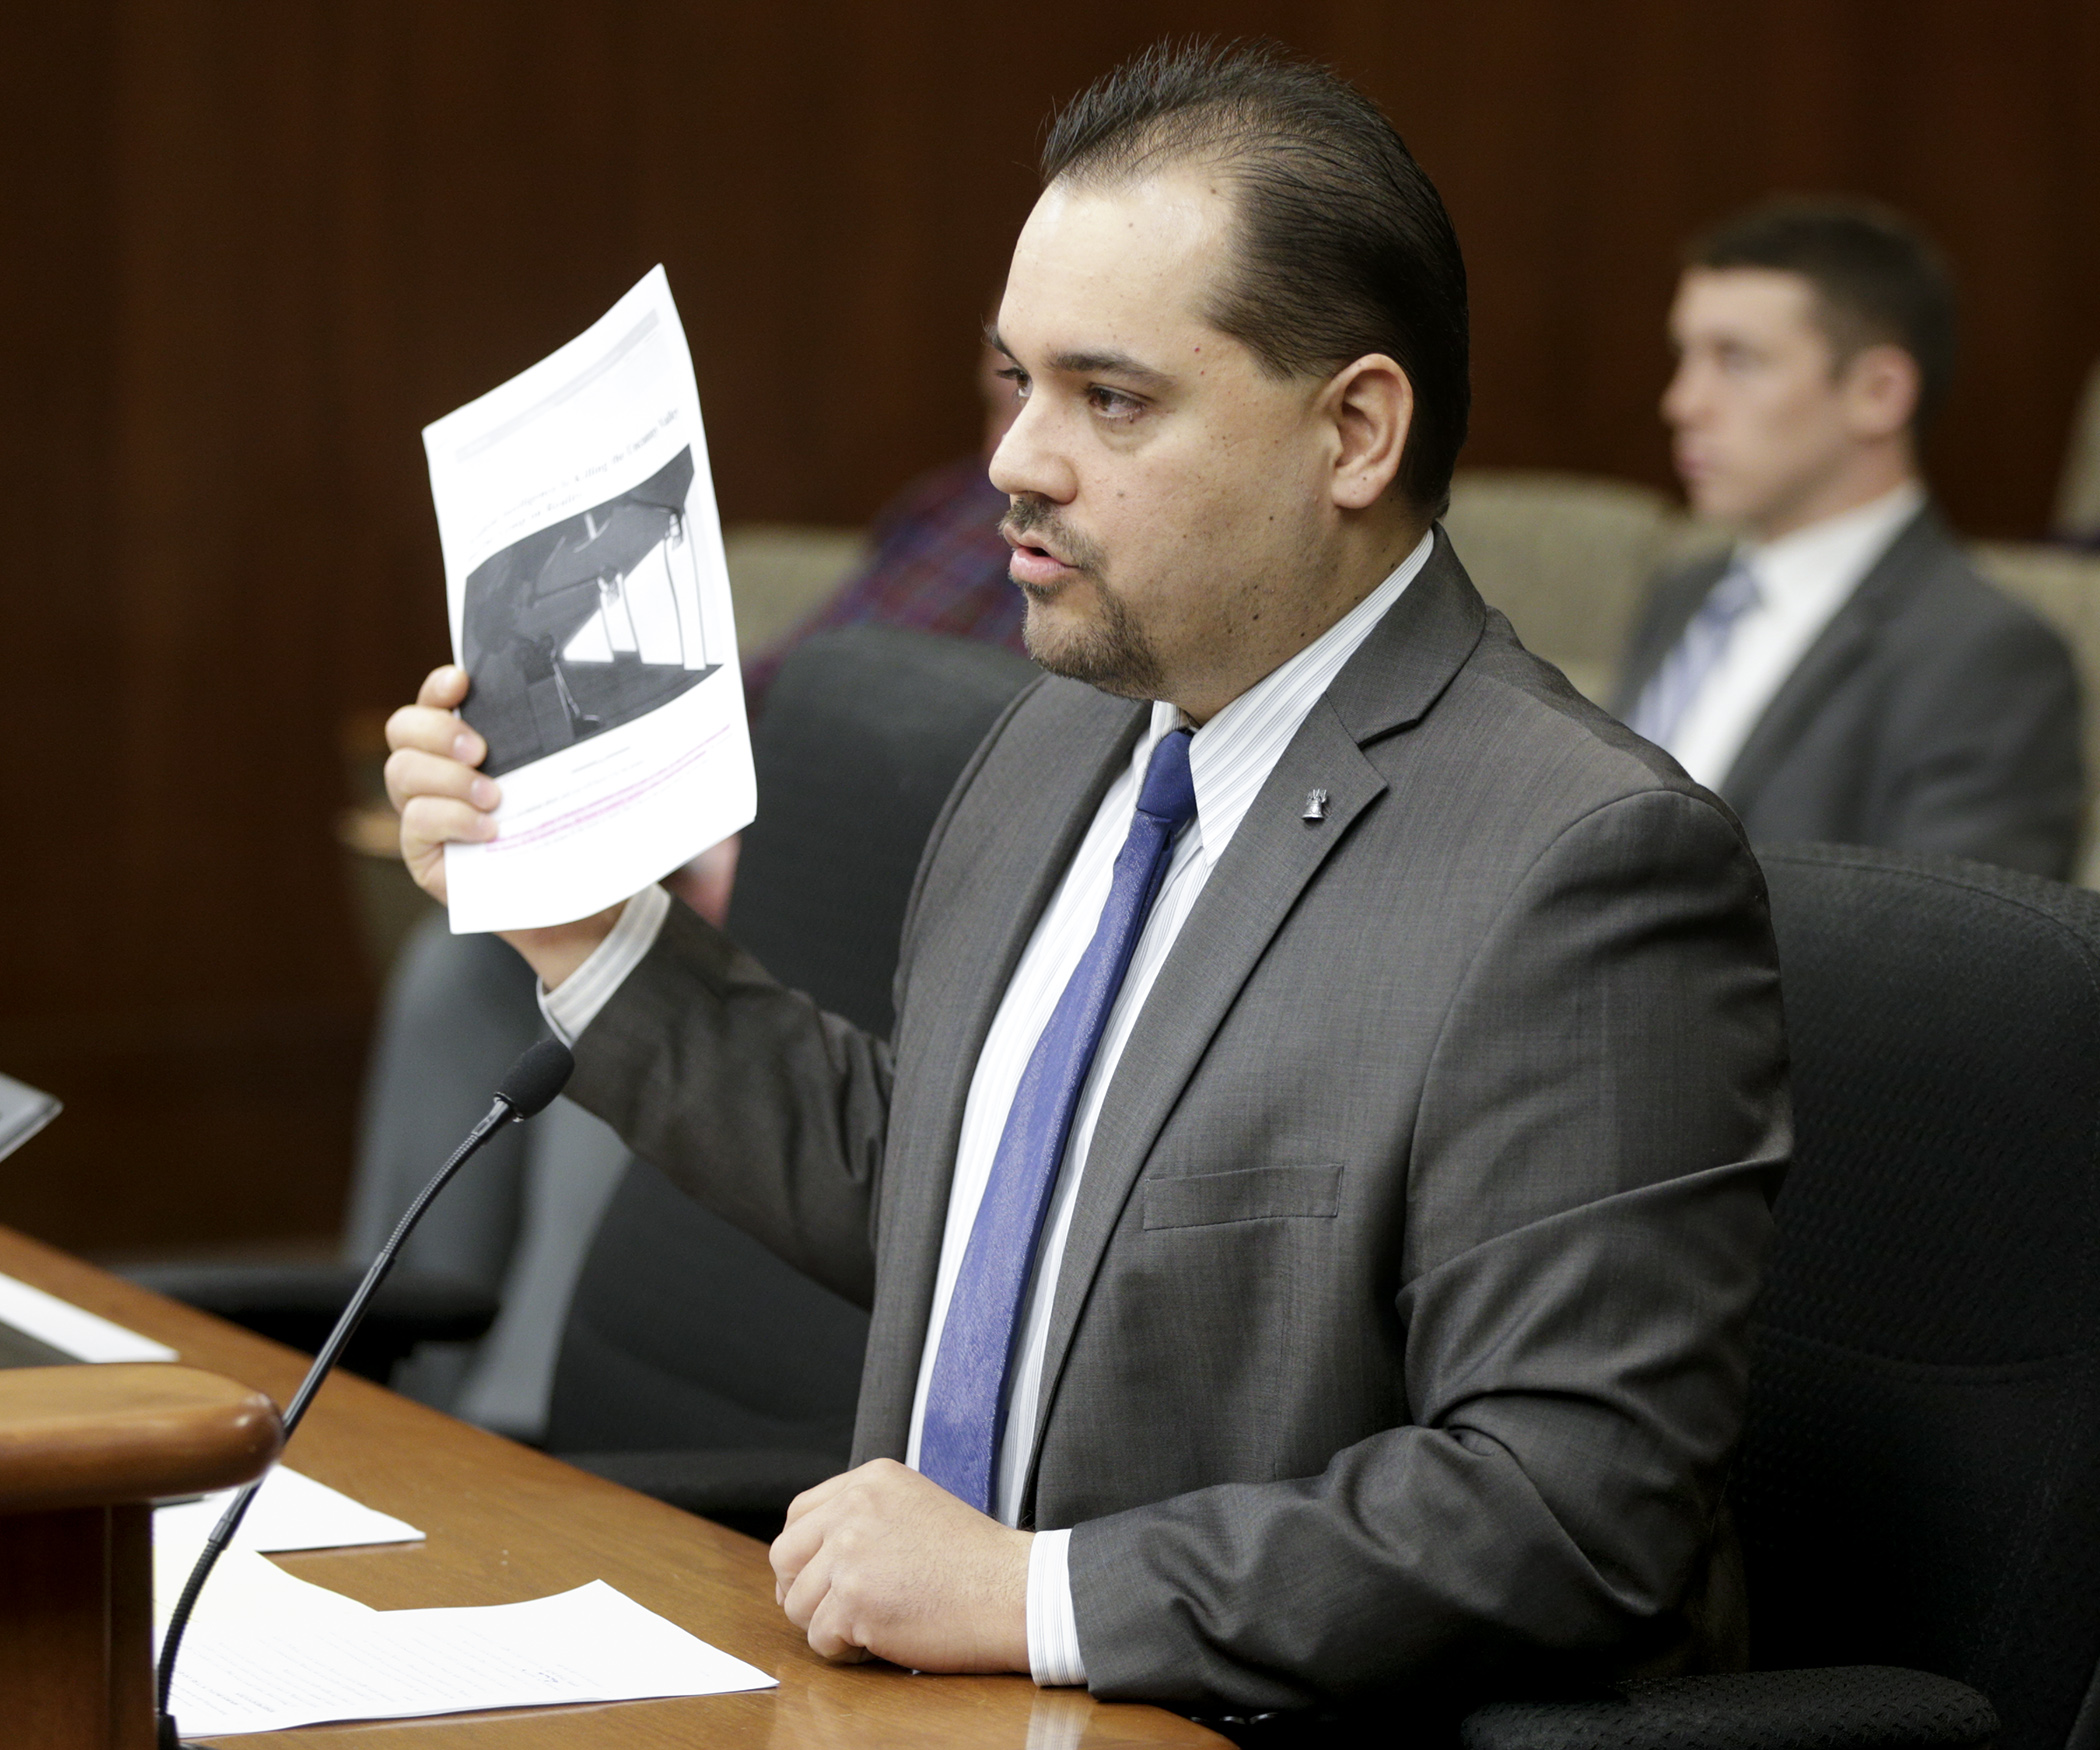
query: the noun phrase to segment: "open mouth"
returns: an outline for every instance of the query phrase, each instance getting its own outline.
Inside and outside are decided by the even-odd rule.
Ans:
[[[1060,564],[1068,563],[1057,552],[1044,544],[1010,537],[1009,542],[1015,552],[1036,559],[1050,560]]]
[[[1013,551],[1008,574],[1015,583],[1032,593],[1059,585],[1080,568],[1055,546],[1043,539],[1037,529],[1016,526],[1010,518],[999,531]]]
[[[1057,584],[1070,575],[1074,569],[1052,549],[1040,543],[1008,535],[1009,543],[1013,550],[1008,572],[1014,582],[1030,589]]]

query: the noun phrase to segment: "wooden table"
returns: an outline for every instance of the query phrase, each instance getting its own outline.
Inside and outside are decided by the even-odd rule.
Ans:
[[[521,1602],[601,1579],[703,1639],[779,1678],[776,1691],[329,1727],[222,1740],[225,1745],[312,1745],[330,1750],[508,1750],[678,1746],[995,1747],[1017,1750],[1106,1750],[1112,1746],[1221,1746],[1225,1740],[1161,1709],[1097,1703],[1079,1690],[1039,1690],[1024,1677],[917,1677],[883,1664],[835,1668],[818,1659],[777,1609],[763,1545],[406,1400],[353,1376],[337,1375],[321,1392],[285,1456],[295,1468],[426,1531],[425,1544],[281,1556],[287,1570],[381,1609]],[[0,1270],[179,1349],[182,1359],[288,1401],[307,1358],[0,1228]]]

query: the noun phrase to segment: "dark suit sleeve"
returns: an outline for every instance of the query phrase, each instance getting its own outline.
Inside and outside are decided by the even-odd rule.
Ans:
[[[753,958],[690,910],[674,902],[656,943],[575,1043],[576,1071],[567,1092],[696,1198],[843,1297],[865,1307],[873,1301],[873,1229],[893,1073],[889,1046],[773,980]]]
[[[1345,1448],[1317,1476],[1209,1488],[1074,1527],[1068,1557],[1081,1650],[1094,1694],[1243,1709],[1286,1708],[1367,1691],[1477,1691],[1508,1669],[1616,1669],[1684,1632],[1678,1611],[1712,1537],[1723,1471],[1739,1431],[1747,1372],[1746,1319],[1770,1233],[1769,1203],[1789,1147],[1776,967],[1760,879],[1731,821],[1705,798],[1661,791],[1612,803],[1571,825],[1533,865],[1485,938],[1445,1018],[1407,1155],[1406,1231],[1391,1238],[1410,1421]]]
[[[1902,722],[1892,725],[1891,763],[1903,774],[1887,800],[1888,818],[1875,823],[1875,841],[1904,848],[1948,853],[2064,880],[2071,876],[2082,825],[2083,794],[2079,688],[2071,657],[2055,632],[2029,613],[2007,607],[1967,637],[1946,641],[1918,658],[1921,671]]]

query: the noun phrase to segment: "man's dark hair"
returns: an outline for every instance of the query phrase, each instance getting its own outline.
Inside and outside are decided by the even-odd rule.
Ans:
[[[1403,368],[1415,390],[1415,414],[1398,477],[1399,488],[1415,506],[1440,515],[1448,503],[1450,476],[1466,433],[1470,398],[1466,280],[1456,236],[1440,197],[1393,127],[1371,101],[1331,70],[1290,57],[1271,43],[1158,45],[1099,80],[1055,116],[1040,158],[1043,184],[1125,182],[1190,161],[1215,167],[1230,180],[1236,199],[1236,248],[1207,317],[1218,329],[1247,345],[1272,375],[1327,374],[1366,354],[1386,354]]]
[[[1762,268],[1800,275],[1814,288],[1818,323],[1830,342],[1840,369],[1870,345],[1893,344],[1908,353],[1919,368],[1920,394],[1914,425],[1921,429],[1944,401],[1955,363],[1956,302],[1950,274],[1938,249],[1916,228],[1892,209],[1858,199],[1788,197],[1763,204],[1729,219],[1694,241],[1684,257],[1687,268]]]

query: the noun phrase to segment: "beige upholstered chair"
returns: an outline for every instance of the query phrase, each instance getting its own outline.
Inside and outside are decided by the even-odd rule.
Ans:
[[[1597,476],[1540,471],[1466,470],[1457,475],[1445,524],[1459,556],[1487,600],[1507,614],[1527,646],[1556,664],[1590,698],[1604,700],[1645,589],[1657,570],[1681,555],[1690,521],[1662,494],[1642,486]]]
[[[866,554],[864,534],[856,528],[779,524],[740,524],[724,529],[725,560],[730,577],[739,652],[746,660],[766,648],[827,600]]]
[[[1477,469],[1457,475],[1445,527],[1483,596],[1507,614],[1528,646],[1560,667],[1592,699],[1606,699],[1630,626],[1654,574],[1728,540],[1728,531],[1690,517],[1658,491],[1606,477],[1546,471]],[[859,530],[814,526],[748,524],[724,531],[741,651],[757,652],[833,594],[866,550]],[[2071,644],[2088,701],[2085,730],[2089,796],[2100,786],[2100,558],[2042,546],[1992,543],[1974,549],[1984,574],[2055,624]],[[2100,372],[2087,414],[2095,522],[2100,522]],[[2100,888],[2100,809],[2089,808],[2088,839],[2081,865],[2083,883]]]
[[[2096,835],[2095,789],[2100,785],[2100,557],[2039,545],[1985,542],[1972,547],[1972,557],[1985,576],[2008,594],[2030,605],[2059,630],[2070,646],[2081,682],[2087,802],[2086,836],[2079,864],[2080,884],[2100,889],[2100,835]]]
[[[2054,530],[2059,535],[2084,539],[2100,538],[2100,363],[2096,363],[2088,378],[2071,433],[2054,518]]]

